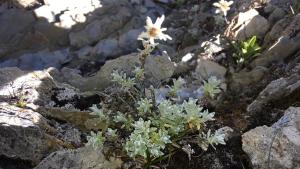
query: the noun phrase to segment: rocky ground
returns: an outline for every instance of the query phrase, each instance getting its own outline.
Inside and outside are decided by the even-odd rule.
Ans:
[[[300,4],[298,0],[243,0],[235,1],[227,16],[228,24],[214,13],[213,0],[100,0],[5,0],[0,3],[0,153],[0,169],[83,169],[118,168],[121,162],[116,159],[108,159],[100,152],[84,147],[88,131],[101,129],[101,124],[94,122],[89,109],[93,105],[107,100],[102,91],[111,86],[111,72],[117,68],[130,73],[133,67],[140,62],[136,49],[142,47],[137,38],[143,29],[146,17],[155,18],[163,14],[167,15],[163,26],[168,28],[167,33],[174,39],[160,44],[154,55],[147,58],[145,70],[154,86],[159,87],[173,77],[183,77],[189,82],[186,92],[189,96],[198,97],[196,91],[209,76],[215,76],[222,81],[222,93],[214,100],[207,100],[207,107],[216,112],[216,127],[228,126],[231,131],[226,145],[192,156],[191,161],[183,152],[178,152],[168,161],[161,162],[162,167],[170,168],[239,169],[300,169]],[[242,65],[237,65],[232,58],[234,52],[229,42],[236,41],[243,41],[255,35],[262,49],[260,53]],[[184,59],[190,56],[189,61]]]

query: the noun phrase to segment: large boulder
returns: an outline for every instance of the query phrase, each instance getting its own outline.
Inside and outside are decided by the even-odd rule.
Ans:
[[[296,169],[300,168],[300,107],[291,107],[285,111],[285,115],[274,124],[270,127],[266,126],[261,126],[251,130],[243,134],[242,138],[243,146],[243,150],[247,153],[251,160],[254,169],[266,169],[270,168],[275,169]]]
[[[32,163],[36,164],[46,155],[50,152],[54,151],[62,147],[62,142],[50,134],[55,131],[48,123],[47,120],[38,113],[28,109],[19,108],[14,106],[9,105],[5,103],[1,103],[0,106],[0,155],[3,155],[9,158],[19,159],[31,161]]]

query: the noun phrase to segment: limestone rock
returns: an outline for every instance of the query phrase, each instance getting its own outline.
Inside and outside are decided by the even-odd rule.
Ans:
[[[285,111],[285,115],[283,117],[270,127],[265,126],[261,126],[251,130],[243,134],[242,138],[243,146],[243,150],[247,153],[251,160],[254,169],[265,169],[269,168],[276,169],[293,169],[300,168],[300,107],[291,107]]]
[[[56,150],[61,147],[61,141],[50,135],[46,132],[50,132],[54,130],[47,122],[47,120],[38,113],[28,109],[18,108],[1,102],[0,107],[0,154],[6,156],[10,158],[19,158],[23,160],[31,161],[36,164],[48,153]]]

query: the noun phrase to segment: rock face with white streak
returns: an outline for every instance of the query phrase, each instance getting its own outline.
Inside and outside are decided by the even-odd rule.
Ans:
[[[271,127],[265,126],[258,127],[249,131],[242,136],[243,146],[243,150],[247,153],[251,160],[254,169],[265,169],[269,168],[276,169],[298,169],[300,166],[300,107],[291,107],[285,111],[285,115],[275,123]]]

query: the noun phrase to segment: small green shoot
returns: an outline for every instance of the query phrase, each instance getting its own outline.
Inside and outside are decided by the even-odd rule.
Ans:
[[[261,48],[257,43],[257,38],[258,37],[254,36],[248,40],[244,42],[233,43],[233,46],[236,51],[236,52],[233,56],[236,62],[239,64],[243,63],[247,61],[253,57],[258,54],[261,49]]]

